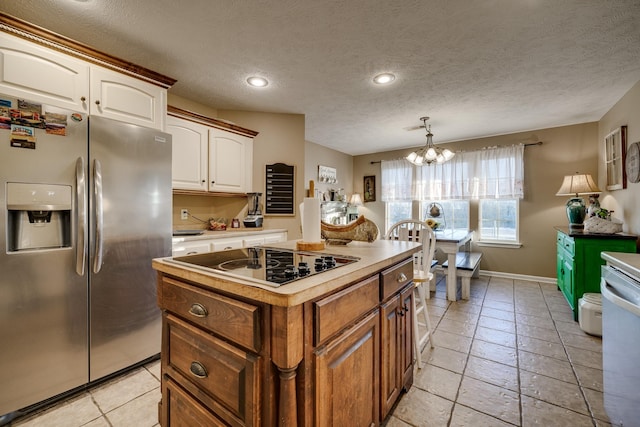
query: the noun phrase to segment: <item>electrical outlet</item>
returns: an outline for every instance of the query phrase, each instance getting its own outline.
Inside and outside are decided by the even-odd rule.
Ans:
[[[189,214],[187,209],[181,209],[181,220],[187,220],[188,218]]]

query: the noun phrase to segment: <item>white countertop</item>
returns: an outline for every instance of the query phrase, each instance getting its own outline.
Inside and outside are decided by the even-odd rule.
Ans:
[[[253,236],[263,234],[267,234],[283,232],[287,232],[287,229],[269,229],[257,228],[253,229],[249,228],[241,228],[237,229],[228,229],[224,231],[211,231],[205,230],[203,234],[198,235],[178,236],[172,236],[172,244],[191,241],[206,240],[228,238],[248,236]]]
[[[640,277],[640,254],[634,253],[603,252],[602,251],[601,257],[610,264],[622,270],[635,277]]]

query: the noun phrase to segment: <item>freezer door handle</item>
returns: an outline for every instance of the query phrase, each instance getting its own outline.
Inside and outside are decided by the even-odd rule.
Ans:
[[[613,286],[603,278],[601,280],[601,291],[602,297],[610,301],[614,304],[624,309],[629,312],[634,314],[640,317],[640,306],[631,301],[627,298],[621,293],[616,290],[615,286]]]
[[[76,253],[76,273],[80,276],[84,276],[85,270],[88,242],[87,235],[87,197],[86,186],[85,163],[83,157],[79,157],[76,162],[76,181],[77,203],[77,230]]]
[[[94,162],[94,189],[95,211],[96,226],[95,227],[95,251],[93,269],[93,273],[99,273],[102,265],[103,249],[103,203],[102,180],[101,165],[100,161],[96,159]]]

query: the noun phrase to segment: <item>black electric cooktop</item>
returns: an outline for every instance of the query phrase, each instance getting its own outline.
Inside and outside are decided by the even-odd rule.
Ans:
[[[226,275],[236,276],[273,286],[279,286],[349,264],[358,261],[360,258],[305,251],[289,250],[285,249],[264,247],[255,247],[174,257],[168,261],[193,267],[219,272]]]

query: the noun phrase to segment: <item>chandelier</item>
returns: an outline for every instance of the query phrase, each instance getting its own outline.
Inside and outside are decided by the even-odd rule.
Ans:
[[[443,163],[453,158],[455,153],[446,148],[445,149],[435,146],[432,139],[433,137],[430,126],[426,123],[429,117],[421,117],[420,120],[424,122],[424,127],[427,131],[426,138],[427,138],[427,142],[425,146],[411,153],[405,158],[410,162],[415,165],[421,166],[425,164],[429,165],[434,162]]]

